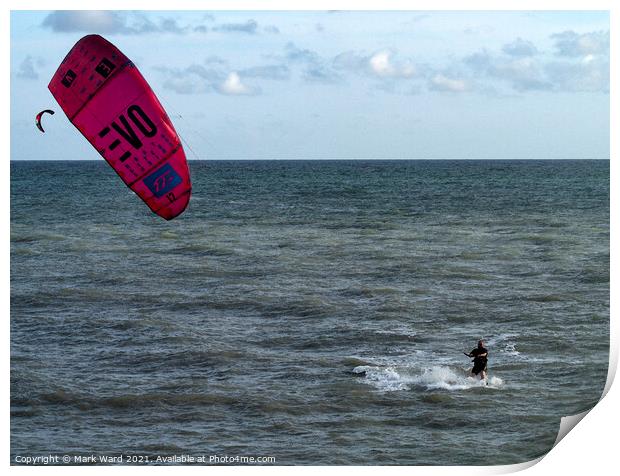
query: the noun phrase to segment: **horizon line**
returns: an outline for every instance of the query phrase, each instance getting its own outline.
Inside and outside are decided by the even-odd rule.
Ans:
[[[543,160],[547,161],[594,160],[605,161],[610,161],[610,158],[598,158],[594,157],[574,158],[507,158],[503,157],[493,158],[407,158],[400,157],[386,158],[301,158],[296,158],[186,158],[188,162],[228,161],[486,161],[539,161]],[[10,158],[10,162],[32,162],[36,161],[63,162],[99,162],[108,163],[103,159],[42,159],[20,158],[18,159]]]

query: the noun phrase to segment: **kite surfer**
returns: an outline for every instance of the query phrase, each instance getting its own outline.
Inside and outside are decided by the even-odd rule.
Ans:
[[[484,346],[483,340],[479,340],[478,343],[477,348],[475,348],[469,353],[463,353],[467,356],[474,359],[473,362],[473,367],[471,371],[472,377],[480,374],[481,381],[486,379],[488,351]]]

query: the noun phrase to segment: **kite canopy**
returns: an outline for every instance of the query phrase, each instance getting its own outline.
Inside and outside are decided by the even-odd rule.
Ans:
[[[135,192],[157,215],[169,220],[181,214],[188,205],[191,193],[191,180],[185,155],[179,138],[169,118],[145,79],[131,61],[116,47],[99,35],[88,35],[78,41],[64,59],[47,86],[69,119],[116,172],[129,188]]]
[[[45,132],[42,126],[41,121],[42,115],[46,113],[53,115],[55,111],[48,109],[47,109],[40,112],[36,115],[36,125],[39,130],[43,133]]]

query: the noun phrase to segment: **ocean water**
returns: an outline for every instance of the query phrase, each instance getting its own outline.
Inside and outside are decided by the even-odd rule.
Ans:
[[[280,465],[486,465],[518,463],[536,458],[551,449],[562,417],[592,408],[600,396],[606,379],[609,347],[609,161],[207,161],[190,163],[195,190],[187,212],[169,223],[159,219],[128,190],[104,162],[11,162],[11,457],[47,455],[129,455],[152,458],[175,455],[270,456]],[[469,378],[470,360],[464,356],[483,336],[489,350],[489,386]]]

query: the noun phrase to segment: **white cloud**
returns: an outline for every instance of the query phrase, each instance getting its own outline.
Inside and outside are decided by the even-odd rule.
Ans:
[[[389,76],[394,74],[394,67],[390,63],[390,56],[389,52],[384,51],[374,54],[369,60],[369,64],[371,68],[374,73],[380,76]]]
[[[441,74],[436,74],[430,81],[430,88],[437,91],[464,92],[467,88],[465,81],[459,79],[455,79],[449,78]]]
[[[253,90],[243,84],[237,72],[230,72],[227,77],[225,81],[220,85],[219,89],[223,94],[232,95],[244,95],[253,94]]]
[[[387,50],[383,50],[372,55],[368,60],[368,64],[373,74],[382,77],[394,77],[409,78],[415,75],[415,68],[410,60],[406,60],[398,63],[394,61],[392,52]]]
[[[593,32],[578,34],[571,30],[551,35],[555,42],[556,53],[554,58],[547,52],[539,52],[533,44],[528,41],[520,39],[503,47],[502,54],[494,53],[485,50],[466,57],[464,61],[479,79],[492,78],[507,82],[514,90],[522,92],[529,91],[586,91],[607,93],[609,89],[609,32]]]
[[[609,53],[610,31],[596,31],[580,34],[570,30],[551,35],[551,38],[555,40],[555,45],[558,55],[571,57],[582,56],[586,56],[590,54],[601,54],[605,55]]]
[[[180,94],[200,94],[214,92],[225,95],[254,95],[261,94],[260,87],[249,86],[243,83],[240,76],[267,79],[286,79],[287,69],[280,70],[277,65],[258,66],[241,71],[230,71],[226,61],[218,57],[211,56],[204,61],[207,66],[200,64],[192,64],[182,69],[178,69],[161,66],[154,68],[166,76],[164,87]]]
[[[550,89],[552,85],[547,80],[540,66],[540,62],[530,57],[524,57],[506,61],[498,60],[494,67],[493,74],[498,77],[512,82],[514,88],[521,91],[537,89],[540,90]]]
[[[578,62],[568,61],[563,61],[551,62],[545,66],[545,73],[557,90],[570,91],[590,91],[609,92],[609,84],[610,82],[608,58],[600,56],[589,55],[592,57]]]
[[[588,54],[581,60],[582,64],[586,64],[590,63],[595,60],[595,56],[592,54]]]
[[[398,78],[405,79],[414,77],[417,73],[414,63],[410,59],[404,58],[398,58],[396,52],[388,49],[384,49],[368,55],[351,51],[344,52],[336,56],[333,60],[333,65],[336,69],[347,70],[361,74],[384,78]]]

